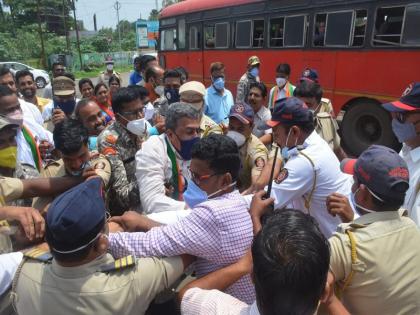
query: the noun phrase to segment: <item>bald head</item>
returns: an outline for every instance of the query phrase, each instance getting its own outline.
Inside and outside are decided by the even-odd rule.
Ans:
[[[164,70],[163,68],[158,65],[152,65],[146,69],[145,74],[145,80],[146,82],[150,82],[150,78],[151,80],[153,78],[155,82],[158,81],[159,81],[163,78]]]

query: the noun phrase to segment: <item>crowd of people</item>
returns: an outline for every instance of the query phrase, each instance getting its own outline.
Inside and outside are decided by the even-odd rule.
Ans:
[[[106,67],[95,84],[88,77],[78,81],[78,92],[74,75],[58,62],[52,65],[53,81],[39,98],[32,73],[23,69],[14,74],[7,68],[0,69],[0,314],[13,314],[250,314],[254,315],[307,314],[420,314],[420,199],[419,188],[420,166],[420,83],[410,83],[399,100],[381,105],[392,115],[392,129],[402,145],[401,153],[380,145],[372,145],[357,158],[349,158],[341,146],[338,126],[330,99],[324,98],[317,69],[305,68],[298,82],[290,82],[291,66],[283,62],[274,70],[271,90],[259,79],[260,68],[264,66],[258,56],[251,56],[238,83],[235,97],[225,86],[228,70],[222,62],[213,62],[209,69],[210,85],[190,80],[186,68],[163,69],[152,55],[144,55],[134,58],[134,68],[126,87],[111,58],[105,61]]]

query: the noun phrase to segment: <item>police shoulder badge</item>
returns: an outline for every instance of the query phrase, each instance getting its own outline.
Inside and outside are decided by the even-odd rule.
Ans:
[[[274,180],[276,184],[280,184],[281,183],[286,179],[287,179],[288,175],[288,170],[285,168],[283,168],[280,172],[276,179]]]
[[[255,165],[260,168],[263,168],[265,166],[265,162],[263,158],[262,157],[258,157],[255,161]]]

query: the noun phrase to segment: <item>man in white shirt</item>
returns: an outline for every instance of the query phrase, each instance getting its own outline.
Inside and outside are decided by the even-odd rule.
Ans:
[[[257,127],[271,119],[271,113],[269,109],[264,104],[266,100],[267,94],[267,89],[263,82],[257,82],[250,85],[250,91],[248,96],[248,100],[249,104],[253,109],[255,114],[254,119],[254,127],[251,133],[260,139],[263,144],[267,145],[271,144],[272,140],[272,130],[261,130]]]
[[[405,90],[399,100],[389,103],[383,104],[383,107],[391,113],[392,117],[392,128],[394,133],[399,141],[403,146],[400,154],[407,164],[410,176],[409,188],[406,194],[405,201],[403,207],[408,210],[410,218],[420,227],[420,162],[420,82],[412,82]]]
[[[159,212],[179,210],[180,215],[187,214],[190,212],[184,210],[185,206],[182,196],[185,189],[186,179],[189,179],[189,167],[191,159],[191,148],[200,138],[201,129],[200,125],[201,113],[190,104],[182,103],[174,103],[168,109],[166,116],[166,132],[158,136],[152,136],[147,141],[142,144],[142,148],[136,153],[136,173],[139,189],[141,202],[144,212],[148,214]]]

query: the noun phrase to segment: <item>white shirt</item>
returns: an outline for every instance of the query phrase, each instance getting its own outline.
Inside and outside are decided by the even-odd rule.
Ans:
[[[266,134],[272,133],[272,129],[266,130],[259,130],[258,127],[263,123],[271,119],[271,113],[269,109],[264,106],[262,106],[258,112],[254,114],[254,127],[252,131],[252,135],[253,133],[258,139]]]
[[[141,203],[145,213],[148,214],[167,211],[184,211],[185,203],[182,201],[175,200],[165,194],[165,188],[164,184],[171,181],[172,173],[172,165],[167,153],[166,134],[156,136],[152,136],[142,144],[142,148],[136,153],[136,174],[140,195]],[[189,178],[188,168],[191,161],[184,161],[171,145],[173,151],[175,152],[179,168],[185,178]]]
[[[232,296],[217,290],[205,290],[198,288],[191,288],[185,292],[184,296],[181,303],[181,314],[184,315],[260,315],[255,301],[251,306],[245,303]]]
[[[37,124],[42,125],[44,121],[43,120],[41,113],[37,107],[37,106],[22,99],[19,99],[20,106],[22,110],[24,118],[29,119],[30,119],[36,122]]]
[[[314,168],[308,159],[301,154],[299,154],[297,149],[291,151],[291,156],[284,166],[288,174],[283,181],[273,182],[271,195],[275,200],[275,209],[286,207],[297,209],[310,214],[318,221],[321,231],[327,238],[331,236],[341,222],[338,216],[334,217],[329,214],[326,207],[326,200],[329,195],[336,192],[344,195],[350,200],[352,182],[352,177],[341,172],[339,161],[327,143],[314,131],[304,142],[305,149],[300,151],[310,157],[315,165],[316,175],[316,185],[310,203],[310,207],[308,211],[305,206],[305,201],[303,197],[308,198],[313,187],[314,181]]]
[[[420,146],[412,150],[409,146],[403,145],[400,155],[404,160],[407,164],[410,178],[409,183],[409,188],[406,193],[404,205],[403,207],[407,210],[411,219],[415,222],[418,227],[420,227],[420,196],[419,192],[420,184]]]
[[[9,289],[11,285],[16,271],[19,265],[23,258],[23,254],[20,252],[11,252],[13,253],[1,254],[0,257],[0,297],[4,293]]]

